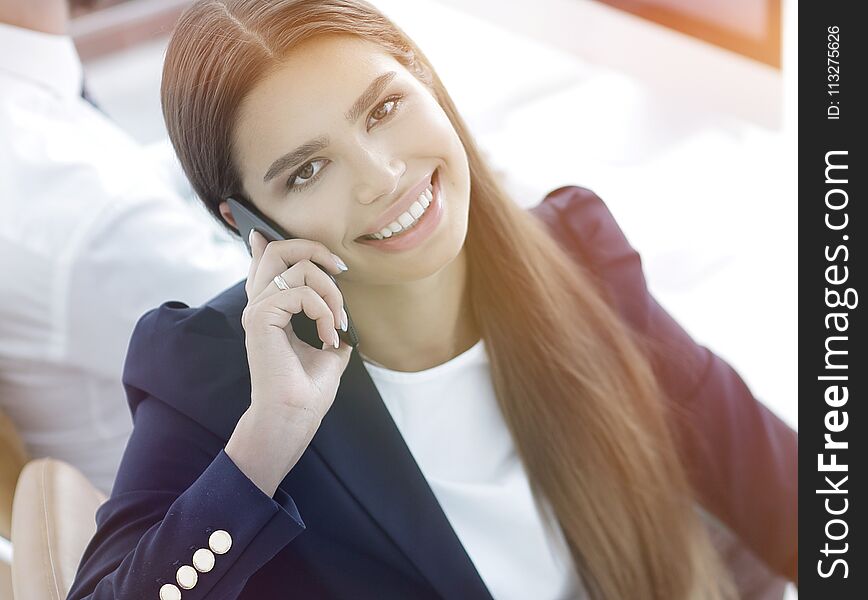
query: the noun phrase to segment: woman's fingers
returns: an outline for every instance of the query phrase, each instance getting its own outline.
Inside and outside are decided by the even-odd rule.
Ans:
[[[322,266],[330,273],[335,275],[343,272],[342,263],[324,244],[310,240],[299,238],[295,239],[270,242],[266,245],[259,258],[254,272],[251,293],[254,298],[265,289],[276,275],[284,272],[287,268],[300,261],[307,259]],[[258,233],[253,237],[261,237]]]
[[[332,278],[307,258],[296,263],[280,274],[287,286],[291,288],[303,286],[311,287],[325,300],[333,314],[335,325],[343,330],[345,324],[342,294]],[[257,302],[263,298],[281,291],[273,279],[256,298],[252,302]]]
[[[249,242],[251,250],[251,261],[248,272],[248,276],[245,283],[245,289],[248,299],[252,299],[253,295],[252,290],[256,272],[263,252],[266,245],[266,241],[264,237],[254,229],[250,229],[250,235]]]
[[[256,327],[275,327],[283,330],[289,325],[292,315],[303,312],[316,323],[319,338],[324,343],[338,348],[340,342],[335,326],[334,316],[332,310],[318,292],[308,286],[299,286],[276,292],[248,305],[242,316],[242,322],[246,332]]]
[[[332,278],[316,265],[323,265],[329,272],[337,274],[345,270],[345,265],[321,243],[304,239],[296,239],[268,242],[261,233],[252,229],[250,241],[252,258],[245,287],[249,302],[242,319],[246,329],[259,323],[284,328],[289,325],[292,314],[303,312],[316,322],[318,334],[325,345],[339,347],[340,343],[336,328],[342,328],[345,321],[342,294]],[[281,276],[289,289],[283,290],[274,282],[276,274]]]

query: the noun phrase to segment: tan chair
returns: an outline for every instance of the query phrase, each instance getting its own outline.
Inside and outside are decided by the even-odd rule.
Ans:
[[[0,410],[0,536],[9,539],[11,530],[11,521],[13,497],[16,484],[21,471],[29,459],[23,443],[11,420]]]
[[[12,539],[13,546],[12,577],[15,600],[64,600],[73,581],[82,555],[95,530],[95,511],[107,499],[77,469],[60,460],[45,458],[29,462],[21,473],[15,493],[12,516]]]
[[[11,420],[0,410],[0,537],[9,540],[11,529],[13,496],[17,480],[21,471],[28,459],[24,445]],[[0,560],[0,599],[12,599],[11,569],[6,562]]]

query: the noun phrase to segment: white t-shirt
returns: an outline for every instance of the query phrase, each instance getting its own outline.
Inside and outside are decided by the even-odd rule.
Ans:
[[[173,189],[174,182],[146,151],[80,96],[83,70],[71,39],[0,24],[0,297],[0,409],[14,422],[32,458],[53,456],[75,465],[100,490],[109,493],[132,426],[121,378],[129,337],[140,314],[168,300],[180,300],[196,306],[246,276],[249,261],[242,244],[223,240],[204,211],[190,204]]]
[[[573,567],[562,532],[550,512],[546,517],[538,511],[532,497],[527,477],[497,403],[483,339],[466,351],[443,364],[419,372],[398,372],[364,361],[366,367],[392,417],[449,521],[495,600],[569,600],[588,597]],[[543,524],[543,518],[553,524],[551,537]]]

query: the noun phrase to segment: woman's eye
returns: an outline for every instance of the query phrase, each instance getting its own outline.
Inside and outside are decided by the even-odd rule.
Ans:
[[[314,165],[318,163],[327,163],[327,159],[316,159],[305,164],[291,175],[287,181],[286,186],[290,191],[299,191],[310,185],[318,179],[320,173],[325,165],[315,168]],[[370,122],[373,118],[377,123],[392,118],[396,113],[401,105],[402,95],[394,95],[385,99],[375,110],[371,112],[368,120],[370,129]]]
[[[291,175],[288,180],[286,185],[290,190],[295,191],[302,189],[310,184],[317,179],[324,166],[324,165],[314,169],[314,164],[327,162],[326,159],[316,159],[305,164]]]
[[[375,118],[376,124],[388,118],[391,118],[397,110],[400,103],[401,95],[395,95],[385,99],[375,110],[370,113],[369,120],[369,129],[370,127],[370,120]]]

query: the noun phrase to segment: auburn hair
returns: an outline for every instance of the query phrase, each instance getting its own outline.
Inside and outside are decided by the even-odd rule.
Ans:
[[[668,407],[643,346],[605,300],[589,273],[577,266],[538,219],[517,205],[497,181],[431,64],[405,33],[369,3],[359,0],[200,0],[184,11],[167,48],[161,89],[162,107],[170,139],[195,192],[219,221],[219,204],[229,196],[244,195],[233,152],[232,131],[239,107],[246,94],[299,43],[323,34],[352,35],[378,44],[427,86],[449,118],[464,145],[469,162],[471,186],[466,246],[470,303],[488,351],[496,397],[541,508],[546,500],[563,532],[576,567],[590,596],[598,600],[654,600],[721,599],[733,597],[732,584],[697,513],[694,497],[671,430]],[[538,332],[559,331],[553,339]]]

